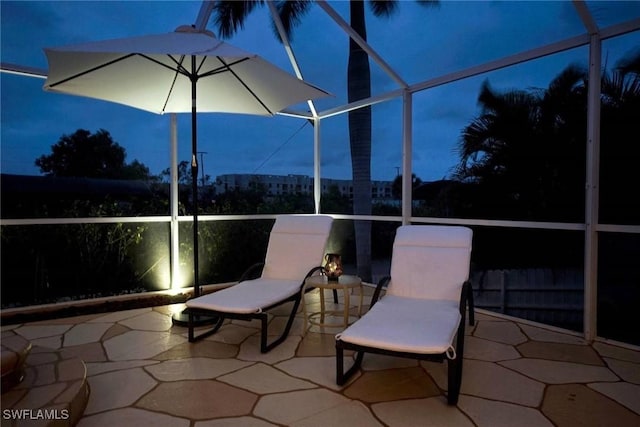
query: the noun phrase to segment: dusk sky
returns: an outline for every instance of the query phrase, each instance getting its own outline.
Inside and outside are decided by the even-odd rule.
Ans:
[[[442,2],[438,8],[425,8],[410,0],[400,2],[398,12],[386,20],[367,14],[368,42],[407,83],[412,84],[584,34],[584,28],[571,1],[538,2]],[[169,167],[170,118],[98,100],[43,92],[44,80],[1,73],[1,173],[39,175],[34,159],[46,153],[65,134],[69,135],[80,129],[109,131],[114,140],[126,149],[128,162],[138,159],[156,174]],[[94,41],[171,32],[181,25],[194,24],[201,6],[201,1],[0,1],[1,62],[43,69],[48,68],[43,48]],[[446,177],[458,160],[455,150],[462,129],[479,113],[476,101],[482,81],[488,80],[498,90],[544,88],[566,66],[573,63],[587,66],[588,50],[585,46],[558,54],[421,92],[414,96],[413,118],[414,122],[414,173],[426,182]],[[212,177],[229,173],[290,174],[313,175],[313,129],[305,120],[281,116],[270,118],[224,114],[201,113],[198,117],[198,146],[203,155],[204,172]],[[292,45],[305,80],[335,95],[315,103],[319,113],[346,104],[346,79],[348,39],[333,20],[316,4],[295,31]],[[377,180],[392,180],[401,164],[402,104],[400,98],[373,106],[372,176]],[[275,38],[269,22],[267,6],[256,9],[242,31],[226,42],[257,54],[294,74],[284,49]],[[322,177],[351,179],[347,115],[322,120]],[[640,2],[591,2],[586,2],[601,27],[640,19]],[[640,48],[640,30],[603,42],[603,53],[609,69],[616,61]],[[180,114],[178,122],[179,160],[190,160],[190,115]],[[372,95],[381,95],[400,87],[372,61]],[[327,3],[348,22],[348,1],[332,1]],[[212,22],[206,27],[215,32]],[[304,104],[292,109],[307,109]]]

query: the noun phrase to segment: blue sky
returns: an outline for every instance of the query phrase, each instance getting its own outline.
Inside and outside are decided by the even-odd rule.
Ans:
[[[397,14],[386,20],[367,15],[368,42],[403,79],[411,84],[585,33],[574,6],[568,1],[544,2],[442,2],[438,9],[425,9],[413,1],[402,1]],[[101,101],[43,92],[43,80],[1,73],[1,169],[3,173],[40,174],[33,161],[50,150],[63,134],[71,134],[80,128],[93,132],[104,128],[127,152],[127,161],[140,160],[155,173],[169,167],[169,115],[161,116]],[[169,32],[181,25],[195,23],[201,1],[42,1],[0,2],[1,62],[46,69],[47,65],[43,48],[114,38]],[[545,86],[569,63],[587,64],[587,48],[581,48],[425,91],[414,96],[414,172],[425,181],[445,178],[457,161],[455,148],[461,130],[478,112],[476,100],[481,83],[487,79],[497,89],[522,89]],[[286,117],[268,118],[219,114],[199,114],[198,149],[204,152],[204,172],[213,177],[225,173],[313,174],[313,130],[304,120]],[[318,101],[316,107],[320,112],[346,103],[347,37],[319,6],[315,4],[294,33],[293,48],[306,80],[334,94],[334,98]],[[387,181],[394,178],[401,163],[401,100],[395,100],[373,106],[372,178]],[[241,32],[227,42],[256,53],[293,74],[285,52],[271,32],[266,6],[255,11]],[[349,179],[351,175],[346,115],[322,120],[322,176]],[[640,2],[587,2],[599,24],[605,26],[640,18]],[[611,63],[640,45],[639,31],[603,43],[603,50]],[[179,161],[190,159],[190,123],[188,115],[178,116]],[[372,62],[372,94],[379,95],[398,88],[397,84]],[[348,2],[332,1],[330,5],[348,22]]]

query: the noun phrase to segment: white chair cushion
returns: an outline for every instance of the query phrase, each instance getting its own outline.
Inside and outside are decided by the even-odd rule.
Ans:
[[[387,294],[380,300],[363,316],[341,333],[336,335],[336,339],[355,344],[394,351],[422,354],[437,354],[447,352],[452,346],[461,318],[458,303],[446,300],[437,300],[417,299],[400,297]]]
[[[272,279],[296,280],[300,283],[311,269],[322,264],[326,244],[332,225],[332,218],[324,215],[306,216],[278,216],[271,232],[262,277]]]
[[[302,278],[295,280],[289,280],[258,278],[258,279],[243,281],[231,287],[192,299],[188,300],[185,305],[189,308],[200,309],[243,314],[260,312],[264,308],[286,299],[299,292]]]
[[[243,314],[256,313],[267,307],[284,300],[301,291],[301,286],[307,273],[314,267],[321,265],[327,240],[330,233],[333,219],[329,216],[317,215],[284,215],[277,217],[270,235],[265,264],[261,278],[241,282],[231,287],[187,301],[186,306],[191,308]]]
[[[390,272],[391,280],[386,294],[414,298],[459,301],[462,285],[468,278],[470,261],[472,237],[472,230],[466,227],[444,226],[407,225],[398,228],[394,242],[391,268]]]

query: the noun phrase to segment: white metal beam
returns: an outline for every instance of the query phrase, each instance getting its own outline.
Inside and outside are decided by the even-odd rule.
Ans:
[[[573,0],[573,4],[587,31],[590,35],[598,32],[598,26],[584,1],[582,0]]]
[[[412,138],[412,94],[406,89],[403,95],[403,111],[402,154],[402,211],[403,225],[409,225],[412,214]]]
[[[408,85],[400,75],[396,73],[390,65],[358,34],[353,29],[334,9],[329,6],[325,0],[316,0],[316,3],[339,25],[342,30],[346,32],[348,36],[352,38],[387,74],[403,88],[407,87]]]
[[[458,71],[410,85],[408,89],[412,93],[450,83],[470,77],[497,70],[528,61],[589,44],[590,36],[586,34],[564,40],[490,62]],[[336,107],[319,112],[319,117],[325,118],[341,114],[362,107],[375,104],[403,96],[403,91],[398,89],[355,102]],[[601,40],[640,30],[640,19],[636,19],[608,27],[601,30]]]
[[[196,21],[195,26],[197,30],[205,30],[214,7],[214,1],[208,0],[204,0],[200,8]]]
[[[46,79],[49,71],[45,69],[23,66],[10,63],[2,62],[0,65],[0,70],[5,73],[19,75],[28,77],[32,77]]]
[[[297,77],[303,81],[303,76],[287,35],[283,25],[273,1],[269,0],[267,2],[273,21],[275,24],[291,64]],[[313,117],[317,117],[317,112],[314,104],[312,100],[308,100],[307,103]]]
[[[591,342],[597,335],[597,298],[598,236],[597,225],[599,221],[598,207],[599,203],[600,131],[600,103],[601,81],[601,40],[598,33],[593,33],[591,38],[589,57],[587,136],[587,150],[585,208],[585,233],[584,276],[585,280],[584,299],[584,311],[583,328],[585,339]]]
[[[321,203],[321,148],[320,130],[321,122],[318,118],[317,110],[312,100],[308,100],[307,104],[313,118],[314,132],[314,146],[313,150],[314,154],[314,187],[313,191],[315,211],[316,214],[320,213]],[[266,1],[271,14],[272,19],[275,24],[287,55],[296,75],[299,79],[303,80],[303,76],[289,39],[287,35],[275,5],[272,0]]]
[[[315,210],[316,215],[320,213],[321,205],[321,120],[317,118],[313,118],[314,132],[314,185],[313,189]]]

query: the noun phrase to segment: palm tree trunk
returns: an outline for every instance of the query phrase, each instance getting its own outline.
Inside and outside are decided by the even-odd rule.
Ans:
[[[371,106],[348,112],[352,168],[354,215],[371,215]],[[351,102],[370,97],[370,72],[368,56],[351,38],[349,44],[348,77],[348,101]],[[371,265],[371,221],[356,220],[354,223],[356,247],[357,274],[365,281],[370,282],[372,278]],[[360,0],[350,0],[350,11],[351,27],[366,41],[366,29],[364,9],[364,2]]]

